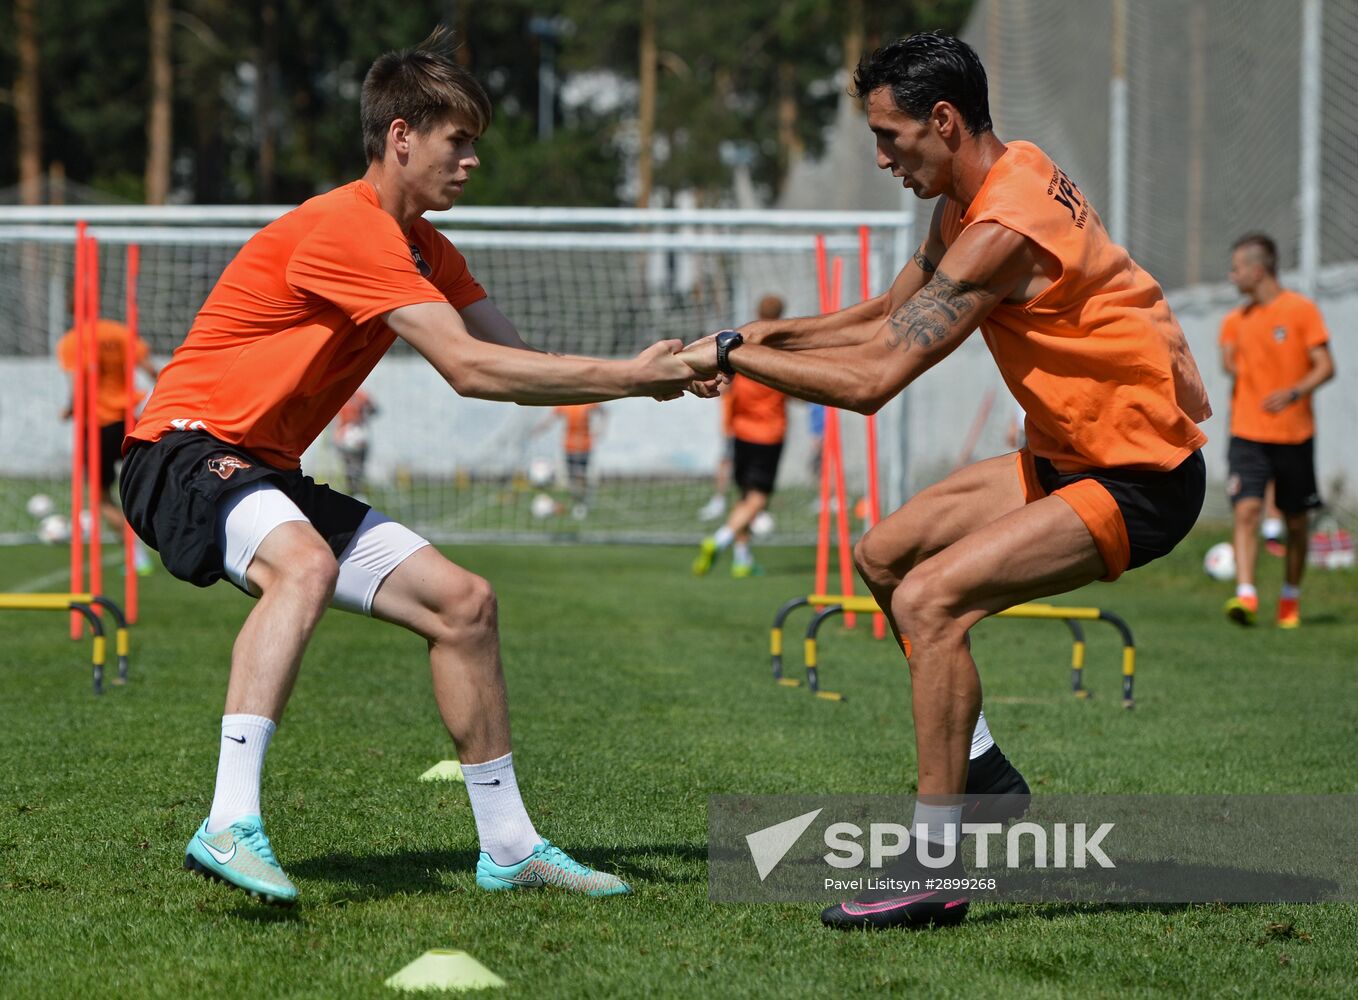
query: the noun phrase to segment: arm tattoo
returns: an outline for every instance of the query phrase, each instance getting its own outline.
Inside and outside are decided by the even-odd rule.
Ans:
[[[914,344],[927,349],[956,334],[966,332],[956,329],[959,320],[973,313],[977,305],[987,294],[984,286],[963,280],[952,279],[938,270],[927,285],[895,311],[888,320],[891,329],[886,344],[891,348],[903,347],[908,351]]]
[[[931,274],[935,272],[936,266],[921,249],[914,253],[912,258],[915,264],[923,271],[927,274]]]

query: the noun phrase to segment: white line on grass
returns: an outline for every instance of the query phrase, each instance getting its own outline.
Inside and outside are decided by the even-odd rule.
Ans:
[[[69,568],[63,568],[40,576],[13,586],[7,591],[11,593],[28,593],[44,591],[47,587],[65,580],[69,582],[70,574]],[[119,551],[105,556],[102,563],[105,568],[120,564],[123,560],[123,554]]]

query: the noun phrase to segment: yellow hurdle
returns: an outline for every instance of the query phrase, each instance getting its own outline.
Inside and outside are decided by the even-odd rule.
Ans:
[[[1123,641],[1122,672],[1123,706],[1128,709],[1134,708],[1135,646],[1131,630],[1119,616],[1097,607],[1072,607],[1035,602],[1017,605],[997,613],[994,617],[1057,620],[1064,622],[1072,633],[1071,678],[1072,692],[1076,698],[1084,699],[1090,696],[1083,684],[1086,644],[1080,621],[1105,621],[1118,630]],[[830,617],[847,612],[870,614],[880,610],[872,597],[857,595],[812,594],[788,600],[778,611],[772,626],[770,646],[773,676],[776,682],[785,686],[799,686],[801,682],[784,676],[782,662],[783,628],[788,615],[799,607],[809,606],[818,610],[807,628],[804,643],[804,654],[808,688],[815,695],[831,700],[843,700],[841,695],[819,690],[818,634],[821,625]]]
[[[89,625],[93,637],[91,661],[92,665],[94,694],[102,694],[107,641],[104,628],[99,615],[101,609],[113,619],[115,627],[115,647],[118,660],[118,672],[111,682],[117,685],[126,684],[129,669],[130,641],[126,619],[121,610],[113,601],[103,596],[89,593],[0,593],[0,610],[71,611],[79,613]]]

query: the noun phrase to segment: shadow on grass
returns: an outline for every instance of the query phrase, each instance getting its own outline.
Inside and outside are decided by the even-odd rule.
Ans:
[[[297,878],[348,885],[352,889],[339,895],[347,901],[365,901],[394,895],[446,889],[443,876],[472,879],[478,857],[470,851],[444,851],[408,851],[389,854],[358,855],[347,853],[324,854],[289,864],[288,871]],[[706,886],[707,847],[688,843],[622,848],[570,848],[569,855],[586,866],[614,873],[628,881]]]
[[[233,908],[229,915],[237,919],[263,926],[299,923],[304,922],[303,912],[297,906],[285,908],[258,903],[242,903]]]

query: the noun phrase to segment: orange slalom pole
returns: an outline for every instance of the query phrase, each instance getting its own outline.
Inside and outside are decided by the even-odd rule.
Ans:
[[[838,507],[836,519],[838,532],[837,541],[842,595],[853,595],[853,577],[849,522],[852,516],[845,486],[845,471],[839,410],[830,410],[826,418],[833,418],[834,486]],[[831,311],[837,311],[841,308],[842,292],[843,259],[835,256],[832,264]],[[844,628],[855,628],[857,615],[851,612],[844,612]],[[827,419],[827,433],[833,424]]]
[[[832,452],[830,448],[829,419],[831,408],[827,406],[824,410],[826,419],[822,431],[822,435],[818,526],[815,571],[815,592],[824,594],[828,585],[828,568],[830,536],[830,501]],[[820,311],[826,313],[831,311],[827,270],[825,241],[823,235],[816,235],[815,240],[815,249]]]
[[[98,337],[99,295],[98,245],[94,238],[89,238],[87,254],[87,342],[89,350],[87,357],[87,436],[86,463],[88,475],[88,506],[90,513],[89,541],[88,548],[90,591],[97,596],[103,593],[102,577],[101,482],[101,430],[99,408],[99,383],[100,363]]]
[[[125,317],[128,333],[124,354],[124,410],[123,421],[125,436],[131,432],[135,419],[134,409],[136,357],[140,343],[137,286],[139,275],[139,245],[131,244],[127,247],[125,298]],[[136,624],[138,613],[138,577],[135,564],[135,534],[124,516],[123,525],[124,567],[124,614],[130,624]]]
[[[867,529],[874,527],[881,520],[877,440],[875,413],[866,416],[866,457],[868,501]],[[860,301],[866,301],[872,297],[870,274],[870,229],[865,225],[859,227],[859,241]],[[873,634],[876,639],[883,639],[886,634],[885,616],[880,613],[873,614]]]
[[[76,226],[75,260],[73,296],[73,333],[75,349],[75,362],[72,374],[72,419],[73,425],[72,456],[70,538],[70,590],[74,593],[84,592],[84,555],[80,516],[84,501],[83,488],[85,473],[85,356],[85,315],[86,223],[80,220]],[[72,611],[70,618],[70,637],[78,640],[82,635],[84,622],[80,613]]]
[[[820,505],[818,517],[817,544],[815,571],[815,593],[825,593],[828,582],[828,554],[830,538],[830,491],[832,455],[831,450],[830,419],[832,408],[826,407],[822,440],[819,501]]]

